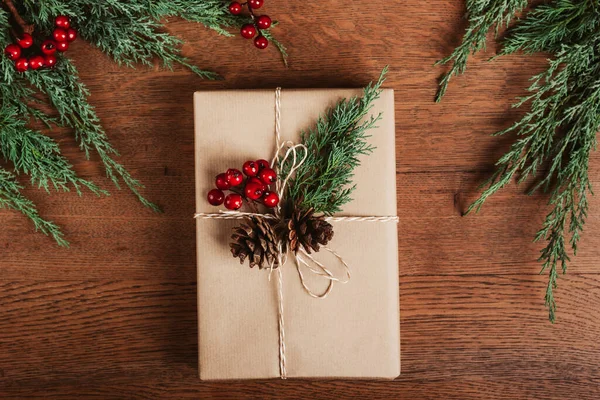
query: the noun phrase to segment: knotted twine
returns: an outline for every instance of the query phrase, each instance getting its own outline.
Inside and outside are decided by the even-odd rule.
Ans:
[[[239,220],[254,218],[273,219],[277,220],[281,219],[281,204],[284,198],[286,186],[296,171],[306,160],[308,153],[306,146],[302,144],[295,144],[290,141],[282,142],[281,135],[281,89],[279,86],[275,92],[275,135],[276,147],[271,164],[279,176],[285,165],[290,162],[289,172],[283,180],[278,179],[276,183],[276,192],[281,200],[274,210],[274,214],[268,214],[234,211],[221,211],[217,213],[195,213],[194,218],[206,219]],[[304,291],[313,298],[322,299],[326,298],[332,290],[335,282],[346,284],[350,279],[350,268],[341,256],[325,245],[324,249],[332,254],[343,265],[346,277],[341,279],[336,277],[327,267],[318,261],[301,246],[298,252],[293,254],[297,272]],[[277,244],[277,277],[279,349],[279,367],[281,380],[287,378],[286,364],[283,295],[283,266],[287,261],[287,253],[284,254],[284,242],[280,239]],[[335,222],[391,222],[398,223],[398,216],[328,216],[324,220]],[[310,272],[327,280],[328,286],[323,293],[316,293],[308,287],[301,267],[306,267]],[[275,260],[270,264],[268,279],[270,280],[275,264]],[[304,157],[298,158],[299,150],[303,150]],[[285,154],[281,158],[279,157],[284,150]]]

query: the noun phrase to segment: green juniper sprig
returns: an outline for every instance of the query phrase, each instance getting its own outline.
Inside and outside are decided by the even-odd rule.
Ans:
[[[501,27],[509,24],[512,19],[516,14],[527,6],[528,0],[466,0],[468,26],[461,43],[450,55],[437,62],[436,65],[442,65],[451,63],[451,67],[441,78],[436,96],[436,102],[440,102],[446,91],[452,77],[464,73],[466,69],[467,61],[469,56],[485,49],[486,45],[488,32],[493,28],[498,32]]]
[[[541,252],[542,272],[548,271],[549,277],[545,298],[550,320],[554,323],[556,316],[556,303],[554,297],[559,271],[565,274],[569,257],[569,247],[576,253],[588,210],[588,196],[593,192],[588,173],[590,153],[597,145],[597,134],[600,129],[600,0],[555,0],[536,7],[508,31],[501,55],[522,51],[526,53],[543,52],[552,54],[547,70],[533,77],[528,95],[520,100],[514,107],[530,104],[530,109],[520,120],[495,135],[514,134],[518,137],[509,150],[496,164],[497,168],[487,184],[487,188],[467,211],[479,210],[487,198],[515,179],[520,183],[531,177],[536,181],[529,194],[541,190],[550,194],[549,203],[551,209],[534,240],[546,240],[546,246]]]
[[[0,169],[0,207],[13,209],[22,213],[32,221],[36,230],[52,237],[59,246],[68,246],[68,242],[64,238],[63,234],[58,226],[52,222],[44,219],[40,216],[33,202],[22,195],[20,191],[24,188],[17,182],[15,175],[4,169]]]
[[[58,144],[38,127],[43,124],[48,130],[56,126],[70,128],[87,159],[96,153],[104,165],[107,175],[118,188],[123,182],[144,205],[159,212],[158,207],[143,197],[140,191],[143,187],[116,159],[119,155],[108,139],[93,106],[88,101],[89,91],[80,80],[76,67],[63,55],[57,55],[58,61],[54,68],[18,73],[8,57],[0,56],[0,154],[5,161],[12,163],[14,173],[0,166],[0,207],[7,207],[20,211],[32,220],[37,230],[53,237],[59,245],[68,245],[57,225],[42,218],[36,210],[35,205],[21,194],[22,187],[16,179],[19,174],[28,174],[32,184],[45,190],[75,191],[80,195],[84,187],[97,195],[109,194],[93,183],[77,176],[68,160],[61,155]],[[164,24],[169,17],[176,17],[197,23],[230,37],[229,29],[251,21],[249,16],[235,16],[228,12],[227,3],[221,0],[136,0],[120,1],[66,0],[0,0],[0,50],[16,40],[14,34],[33,28],[37,36],[46,37],[53,31],[55,18],[60,15],[71,17],[81,38],[93,44],[120,64],[132,67],[138,64],[152,66],[157,58],[168,69],[179,63],[203,78],[214,79],[219,77],[216,73],[199,69],[180,53],[181,40],[167,32]],[[264,31],[281,52],[285,60],[285,49],[268,31]]]
[[[353,171],[360,163],[359,156],[370,154],[374,148],[367,143],[367,132],[374,127],[381,115],[366,118],[373,105],[373,101],[379,98],[388,67],[384,68],[378,81],[374,84],[369,84],[364,90],[363,96],[342,100],[317,120],[316,125],[301,135],[301,141],[307,149],[305,162],[299,167],[289,185],[288,194],[291,204],[300,203],[302,207],[308,209],[312,208],[314,212],[329,215],[341,211],[342,206],[351,201],[351,194],[356,186],[352,184]],[[281,175],[286,177],[290,169],[283,168]],[[299,160],[305,156],[304,151],[300,151],[298,155]]]

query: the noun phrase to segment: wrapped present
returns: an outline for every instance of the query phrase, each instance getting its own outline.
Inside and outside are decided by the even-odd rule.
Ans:
[[[277,235],[283,225],[272,223],[273,233],[266,218],[252,218],[256,210],[250,210],[244,222],[241,208],[236,214],[219,213],[207,200],[207,193],[215,187],[215,176],[233,166],[241,166],[246,160],[271,159],[279,143],[279,161],[294,143],[301,143],[301,132],[307,132],[324,113],[342,99],[363,95],[363,90],[345,89],[285,90],[207,91],[194,93],[198,280],[199,363],[200,378],[204,380],[312,377],[335,378],[396,378],[400,373],[400,335],[397,227],[396,204],[394,95],[392,90],[382,90],[365,119],[382,114],[369,132],[368,144],[373,146],[372,154],[360,155],[360,165],[354,170],[352,200],[334,215],[319,217],[333,227],[333,233],[322,223],[315,221],[316,216],[297,213],[294,218],[299,231],[290,233],[287,220],[284,226],[286,241],[282,247],[259,247]],[[318,240],[326,241],[328,251],[303,251],[303,245],[310,247],[311,239],[318,248]],[[252,232],[254,243],[246,244],[244,229]],[[311,238],[290,239],[295,235],[305,235],[312,232]],[[248,261],[255,260],[259,268],[248,268]],[[300,159],[305,148],[292,155]],[[224,200],[216,198],[215,205]]]

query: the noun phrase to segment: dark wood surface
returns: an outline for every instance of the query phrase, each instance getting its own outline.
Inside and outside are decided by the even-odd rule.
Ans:
[[[282,22],[275,32],[290,49],[290,69],[284,68],[274,50],[259,52],[240,38],[227,39],[196,25],[174,20],[168,28],[188,41],[183,50],[195,63],[221,73],[225,81],[206,82],[179,68],[174,72],[119,68],[89,44],[78,41],[70,52],[92,92],[91,98],[115,146],[121,151],[123,163],[148,186],[144,193],[165,208],[162,216],[142,208],[128,191],[116,191],[108,198],[25,191],[38,204],[43,215],[61,224],[73,246],[69,249],[57,248],[49,238],[33,233],[31,223],[15,212],[1,211],[0,306],[0,398],[96,398],[100,399],[203,398],[339,398],[474,399],[484,398],[597,399],[600,395],[600,278],[597,266],[600,255],[600,202],[595,197],[579,255],[572,260],[568,274],[560,279],[558,324],[549,324],[543,302],[546,280],[536,259],[542,245],[531,242],[547,210],[544,196],[528,197],[514,185],[489,200],[480,214],[461,218],[461,212],[477,196],[477,188],[512,138],[491,138],[490,134],[511,124],[523,111],[510,109],[514,98],[522,93],[531,74],[544,68],[544,57],[512,56],[488,63],[495,46],[471,61],[468,74],[454,80],[442,104],[432,103],[438,77],[444,69],[432,65],[456,45],[464,28],[463,1],[374,1],[366,3],[336,0],[295,2],[267,1],[264,10]],[[198,381],[196,311],[192,91],[202,88],[359,87],[374,79],[385,64],[391,65],[387,86],[396,89],[397,165],[402,343],[402,376],[394,382],[289,380],[207,383]],[[96,159],[86,163],[68,132],[51,132],[80,173],[110,188]],[[592,156],[592,183],[599,183],[598,156]]]

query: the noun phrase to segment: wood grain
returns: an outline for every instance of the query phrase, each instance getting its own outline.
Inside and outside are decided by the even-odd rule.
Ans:
[[[480,214],[462,218],[461,213],[477,195],[477,187],[512,140],[488,135],[513,123],[523,111],[510,108],[514,98],[522,94],[532,73],[544,69],[544,57],[513,56],[487,63],[494,50],[473,58],[467,75],[454,79],[442,104],[432,103],[438,77],[444,69],[432,65],[455,46],[464,27],[464,2],[445,0],[359,3],[338,0],[298,2],[285,0],[267,3],[264,10],[282,22],[275,32],[290,48],[290,68],[283,68],[274,49],[260,53],[241,38],[226,39],[193,24],[173,20],[168,29],[188,41],[183,50],[195,63],[223,74],[225,81],[204,82],[181,68],[173,72],[121,68],[86,43],[76,42],[71,53],[92,93],[91,98],[115,146],[121,151],[123,163],[146,184],[145,195],[165,207],[162,216],[143,209],[129,192],[113,190],[109,198],[27,190],[26,194],[37,202],[43,215],[61,224],[73,247],[59,250],[47,237],[33,233],[30,223],[14,212],[0,211],[2,257],[0,261],[0,399],[48,398],[149,399],[160,398],[261,398],[478,399],[482,398],[597,399],[600,395],[600,346],[597,339],[600,313],[600,202],[594,198],[580,253],[571,261],[569,273],[560,279],[558,324],[549,325],[543,303],[546,277],[539,274],[538,254],[542,245],[530,242],[547,211],[545,196],[526,197],[523,187],[512,186],[490,199]],[[398,210],[400,217],[400,274],[403,375],[394,382],[317,380],[230,382],[199,382],[197,375],[194,197],[192,94],[197,89],[297,87],[359,87],[374,79],[385,64],[391,65],[387,86],[396,89]],[[110,188],[96,159],[85,162],[68,131],[51,132],[80,174]],[[591,182],[600,182],[598,155],[592,156]]]

